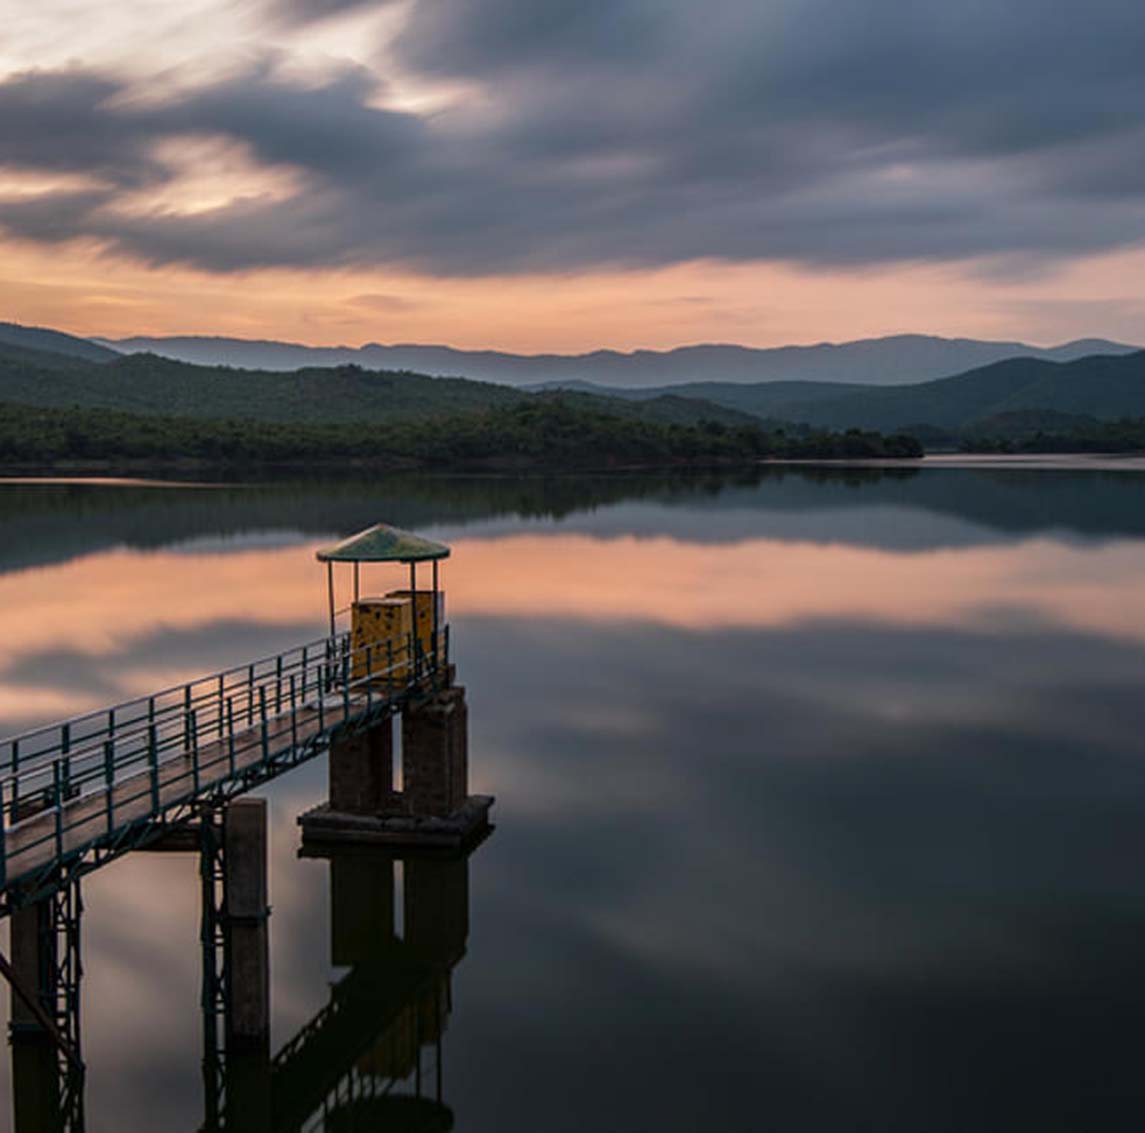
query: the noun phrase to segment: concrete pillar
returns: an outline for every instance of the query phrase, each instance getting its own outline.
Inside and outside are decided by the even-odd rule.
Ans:
[[[467,742],[468,722],[464,687],[456,687],[440,691],[406,708],[402,718],[403,762],[403,794],[410,813],[417,816],[450,816],[463,806],[468,794],[467,767]]]
[[[346,735],[334,735],[329,754],[329,804],[332,811],[359,815],[376,815],[393,812],[399,800],[392,790],[393,776],[393,719],[388,717],[366,729]]]
[[[271,1129],[270,1002],[268,919],[268,860],[267,805],[265,799],[243,798],[229,803],[224,814],[224,898],[226,967],[226,1033],[227,1123],[258,1133]]]
[[[61,1095],[59,1058],[53,1041],[21,998],[11,990],[10,1023],[14,1133],[45,1133],[59,1128]],[[54,971],[53,940],[48,902],[41,902],[15,911],[10,918],[10,949],[13,972],[23,988],[33,994],[52,996]],[[50,1003],[43,1005],[50,1011]]]
[[[224,817],[225,861],[224,897],[226,922],[228,1051],[234,1045],[269,1043],[269,980],[267,852],[267,807],[264,799],[243,798],[229,804]]]
[[[394,863],[392,858],[369,855],[342,855],[330,857],[331,906],[331,961],[337,967],[350,967],[377,961],[383,950],[394,940]]]

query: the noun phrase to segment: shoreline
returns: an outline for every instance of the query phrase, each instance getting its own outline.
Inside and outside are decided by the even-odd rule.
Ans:
[[[173,486],[204,489],[260,480],[305,479],[353,479],[368,475],[382,478],[421,475],[464,478],[486,476],[618,476],[660,473],[734,473],[770,468],[880,469],[916,471],[939,470],[1145,471],[1145,453],[1011,454],[940,454],[913,458],[814,458],[688,463],[563,466],[503,463],[448,467],[398,467],[349,462],[337,464],[212,464],[197,462],[150,463],[70,462],[46,466],[16,466],[9,471],[0,466],[0,485],[160,488]]]

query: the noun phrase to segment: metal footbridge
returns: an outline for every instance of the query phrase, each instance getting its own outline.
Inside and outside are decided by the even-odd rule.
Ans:
[[[398,711],[406,701],[433,689],[449,663],[449,627],[442,627],[428,649],[413,633],[402,642],[354,647],[347,631],[253,662],[9,739],[0,746],[0,917],[59,888],[61,877],[73,879],[130,850],[143,848],[190,820],[204,804],[217,806],[326,751],[336,729],[342,736]]]

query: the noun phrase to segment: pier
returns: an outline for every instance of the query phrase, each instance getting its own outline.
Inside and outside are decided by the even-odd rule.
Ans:
[[[382,1060],[390,1083],[425,1033],[440,1042],[443,977],[463,954],[467,920],[463,895],[467,855],[488,833],[491,798],[468,794],[468,709],[453,665],[438,568],[450,548],[380,524],[317,554],[327,571],[328,634],[304,645],[6,740],[0,746],[0,916],[11,918],[11,959],[0,957],[0,970],[11,986],[15,1130],[84,1129],[80,1012],[82,877],[131,851],[192,852],[200,857],[205,1129],[296,1129],[322,1106],[351,1104],[379,1117],[389,1109],[418,1110],[419,1127],[447,1129],[440,1096],[440,1047],[436,1099],[421,1098],[421,1054],[417,1054],[415,1101],[359,1079],[356,1061],[378,1035],[417,1020],[415,1040]],[[302,854],[330,858],[332,895],[332,963],[352,969],[334,988],[329,1007],[277,1055],[271,1058],[266,803],[248,793],[321,754],[329,759],[328,801],[299,816]],[[408,567],[408,587],[374,597],[363,592],[364,563]],[[404,939],[394,938],[394,862],[406,862]],[[339,606],[335,572],[343,563],[352,573],[352,598]],[[400,774],[393,758],[396,721],[403,741]],[[417,566],[431,566],[432,584],[419,589]]]

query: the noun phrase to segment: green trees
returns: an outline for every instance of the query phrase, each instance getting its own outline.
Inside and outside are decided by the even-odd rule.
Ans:
[[[44,467],[71,464],[112,467],[136,464],[314,468],[328,471],[365,466],[381,469],[431,468],[454,469],[594,469],[705,464],[745,464],[769,457],[798,459],[908,457],[921,456],[921,446],[911,438],[851,430],[846,433],[786,432],[706,420],[693,424],[665,423],[604,413],[584,402],[555,395],[443,418],[377,424],[365,423],[306,425],[259,421],[174,417],[77,408],[59,410],[19,405],[0,405],[0,467]]]

